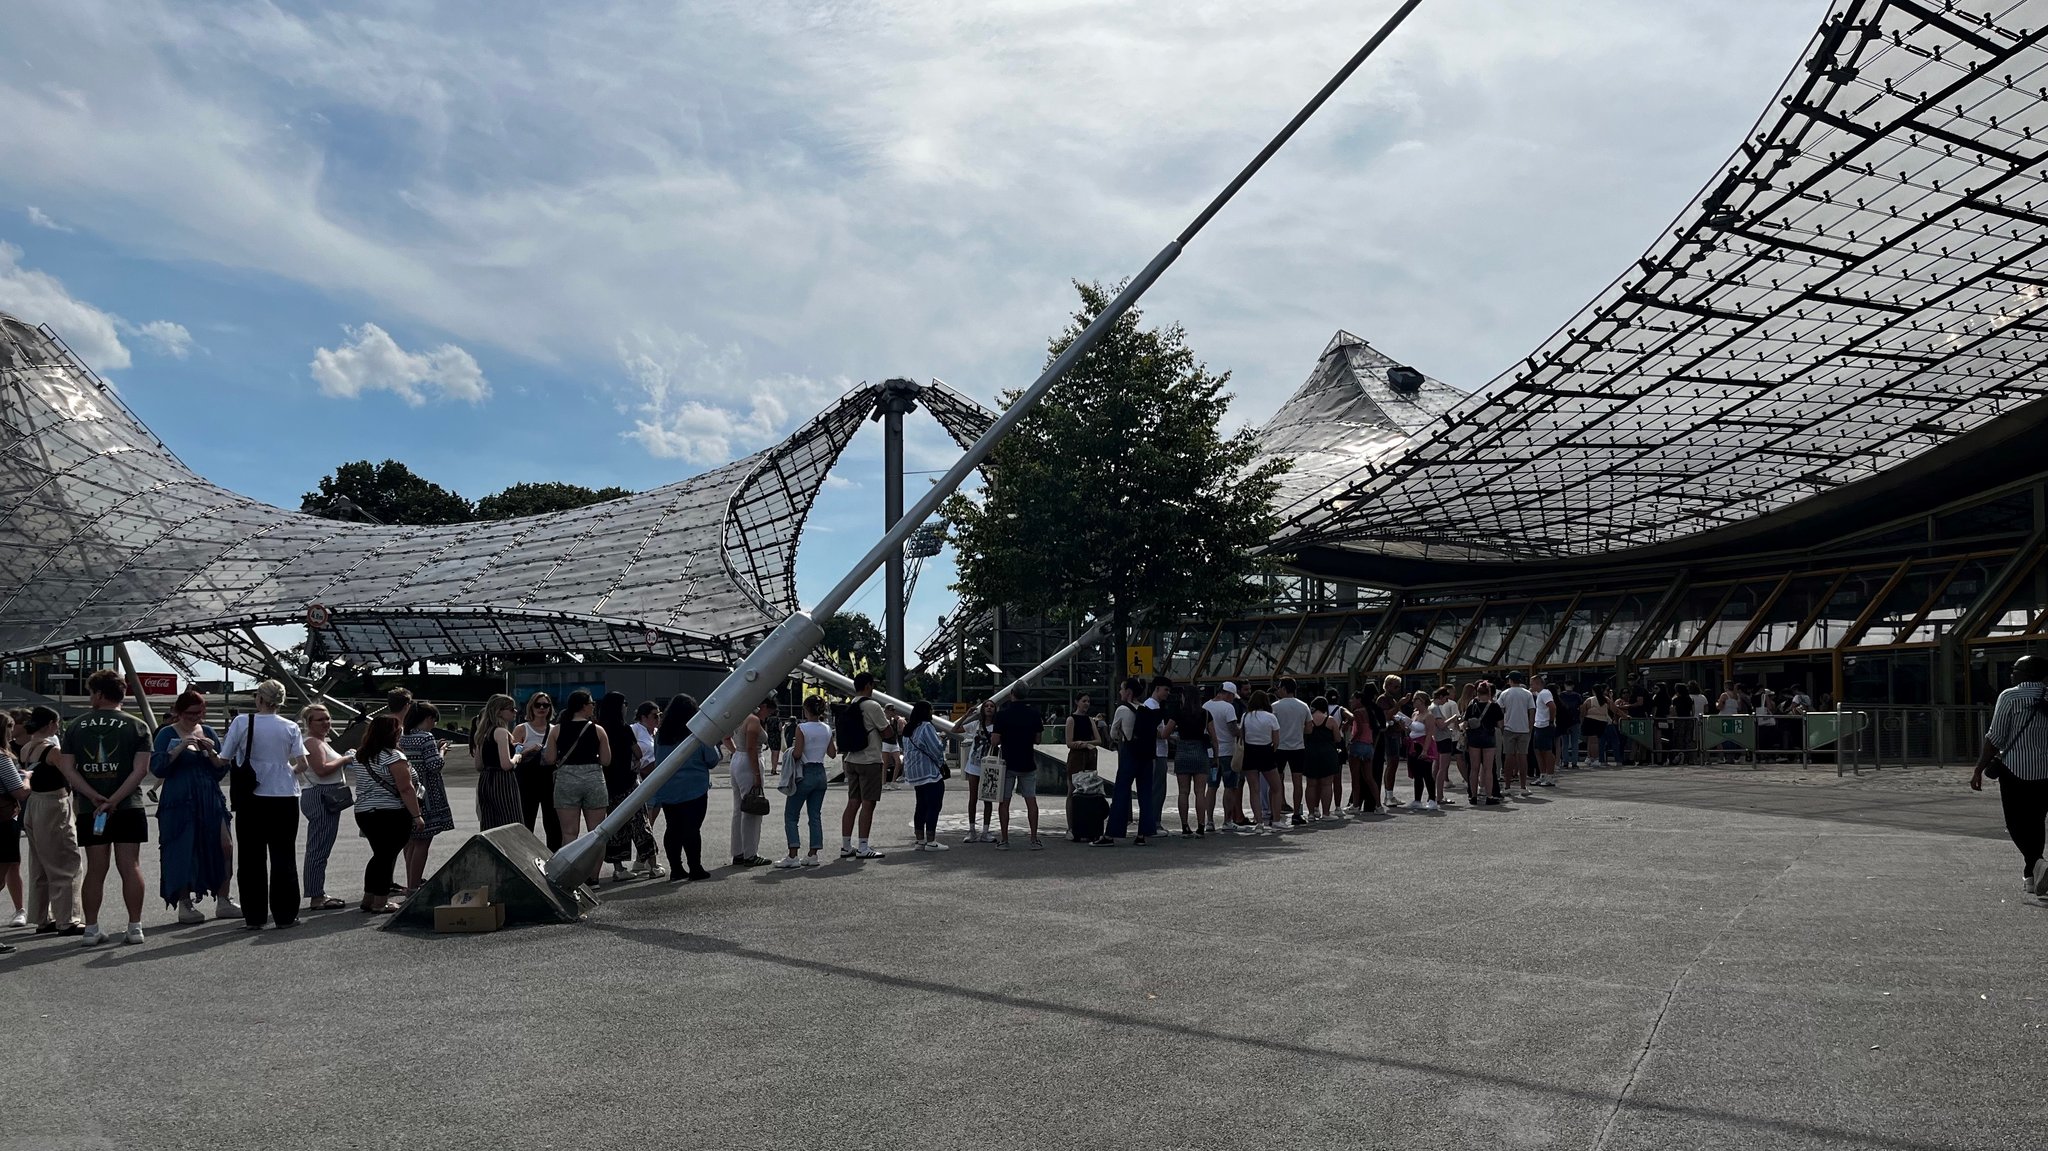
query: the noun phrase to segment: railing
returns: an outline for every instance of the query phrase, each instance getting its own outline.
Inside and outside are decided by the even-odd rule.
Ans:
[[[1669,764],[1747,763],[1752,765],[1833,763],[1840,774],[1851,771],[1859,773],[1870,753],[1874,723],[1869,711],[1856,710],[1771,716],[1771,723],[1760,724],[1754,714],[1714,715],[1667,720],[1632,718],[1619,723],[1629,763]],[[1871,766],[1880,766],[1878,759],[1870,758]]]
[[[1990,704],[1970,705],[1878,706],[1867,709],[1872,714],[1874,759],[1881,766],[1940,765],[1968,765],[1976,762],[1993,710]]]

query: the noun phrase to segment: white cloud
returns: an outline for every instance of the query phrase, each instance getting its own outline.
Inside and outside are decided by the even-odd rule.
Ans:
[[[368,391],[388,390],[412,406],[420,406],[430,397],[480,402],[489,396],[489,386],[476,360],[460,347],[446,343],[422,353],[407,352],[386,331],[372,322],[345,329],[350,339],[337,349],[317,348],[311,363],[312,375],[325,394],[353,399]]]
[[[658,458],[678,459],[701,466],[714,466],[775,441],[792,422],[792,411],[803,417],[830,401],[836,393],[833,386],[794,376],[757,376],[749,373],[745,354],[736,345],[714,350],[695,336],[663,330],[622,341],[617,350],[628,379],[643,392],[631,428],[621,434]]]
[[[28,205],[25,210],[26,217],[32,225],[43,229],[61,232],[72,232],[73,229],[61,224],[49,216],[38,207],[34,205]]]
[[[183,325],[167,320],[153,320],[137,326],[121,321],[121,330],[126,334],[139,338],[149,345],[156,354],[183,360],[188,357],[194,345],[190,332]]]
[[[55,276],[21,265],[23,250],[0,240],[0,309],[32,324],[47,324],[91,367],[104,374],[124,370],[132,364],[131,354],[118,337],[122,321],[116,316],[72,296]]]
[[[423,6],[387,0],[345,6],[189,5],[164,0],[22,0],[0,8],[0,37],[26,66],[0,70],[0,196],[59,203],[109,241],[151,255],[271,273],[418,325],[552,362],[589,362],[668,324],[743,356],[742,383],[939,375],[984,398],[1030,379],[1073,302],[1066,280],[1131,275],[1390,11],[1394,0],[1086,4],[918,0],[675,6],[628,0],[558,6]],[[1710,5],[1445,0],[1425,6],[1184,256],[1146,305],[1153,319],[1181,321],[1211,366],[1234,369],[1242,415],[1262,416],[1299,383],[1333,330],[1343,325],[1440,377],[1476,384],[1524,353],[1632,259],[1736,144],[1823,14],[1824,3],[1742,0]],[[686,370],[621,419],[649,450],[706,458],[748,443],[773,413]]]

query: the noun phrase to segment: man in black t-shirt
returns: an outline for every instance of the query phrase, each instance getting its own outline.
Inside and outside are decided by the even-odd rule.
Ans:
[[[1007,850],[1011,798],[1013,794],[1021,795],[1025,804],[1029,827],[1031,850],[1044,850],[1038,829],[1039,811],[1036,796],[1036,744],[1044,725],[1042,713],[1026,701],[1020,693],[1008,700],[998,712],[993,725],[996,746],[1004,761],[1004,778],[999,814],[1000,833],[997,843],[998,850]]]
[[[77,796],[76,813],[77,838],[86,855],[86,872],[81,886],[85,927],[82,943],[89,948],[109,941],[97,923],[110,856],[119,873],[129,919],[124,942],[143,943],[141,922],[145,883],[139,866],[139,846],[148,839],[148,819],[139,787],[148,770],[152,751],[152,733],[142,720],[119,710],[127,688],[118,673],[102,669],[88,678],[92,708],[66,728],[59,753],[52,757]]]

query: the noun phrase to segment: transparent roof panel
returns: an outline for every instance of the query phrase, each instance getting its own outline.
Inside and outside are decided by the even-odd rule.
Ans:
[[[1655,245],[1551,338],[1503,375],[1390,444],[1383,434],[1343,434],[1338,408],[1318,431],[1279,416],[1264,429],[1276,453],[1305,452],[1311,465],[1289,482],[1286,541],[1457,559],[1592,555],[1665,541],[1754,517],[1870,477],[2048,394],[2048,294],[2048,56],[2045,0],[1978,6],[1844,2],[1835,5],[1750,134]],[[1283,416],[1332,392],[1330,351]],[[1421,511],[1396,517],[1365,513],[1387,506]]]

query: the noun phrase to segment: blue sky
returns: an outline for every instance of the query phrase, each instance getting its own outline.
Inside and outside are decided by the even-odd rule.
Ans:
[[[0,14],[0,308],[56,326],[185,460],[217,483],[290,507],[339,461],[393,457],[473,498],[524,479],[651,487],[764,447],[858,380],[935,376],[984,399],[1031,378],[1072,304],[1069,278],[1117,279],[1136,270],[1392,9],[1388,1],[882,3],[298,3],[17,0]],[[1739,140],[1826,10],[1811,2],[1430,0],[1367,69],[1199,241],[1146,304],[1151,318],[1184,323],[1199,354],[1236,374],[1233,421],[1260,421],[1298,385],[1332,332],[1345,327],[1436,376],[1477,387],[1537,343],[1642,250]],[[869,430],[822,499],[799,564],[800,591],[815,596],[864,549],[880,516],[879,445]],[[929,573],[912,611],[914,637],[949,605],[944,562]],[[952,450],[928,424],[913,437],[912,467],[943,467]]]

